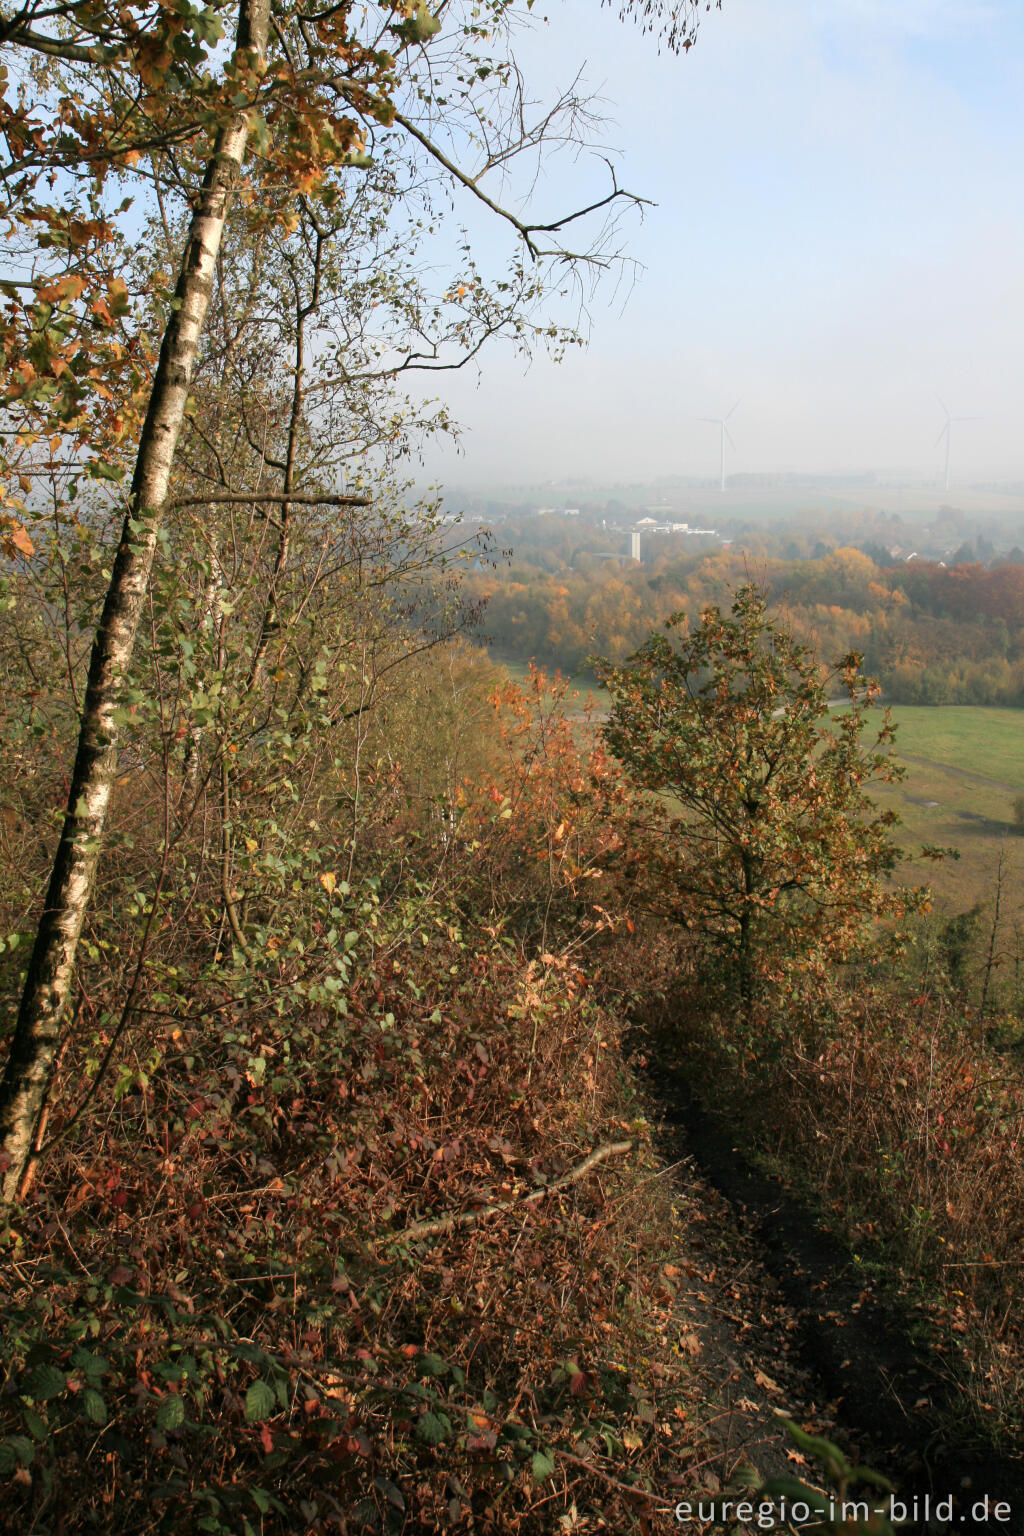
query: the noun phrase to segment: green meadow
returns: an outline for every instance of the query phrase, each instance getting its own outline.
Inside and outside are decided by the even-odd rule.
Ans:
[[[891,714],[897,726],[896,752],[907,768],[902,783],[876,792],[879,802],[893,807],[901,817],[900,842],[911,853],[928,844],[955,848],[961,857],[933,865],[924,862],[908,869],[907,877],[932,886],[937,910],[957,913],[994,897],[1001,851],[1004,857],[1004,913],[1012,918],[1024,908],[1024,841],[1014,819],[1014,801],[1024,793],[1024,711],[966,706],[911,707],[895,706]]]
[[[896,706],[891,713],[898,726],[897,743],[901,755],[917,757],[959,772],[970,772],[999,786],[1008,786],[1013,793],[1024,793],[1024,710],[964,706],[926,707]]]
[[[937,863],[916,858],[903,869],[906,883],[929,885],[937,912],[951,915],[990,901],[994,897],[1000,859],[1003,855],[1003,917],[1017,926],[1024,915],[1024,838],[1014,819],[1014,801],[1024,794],[1024,710],[963,706],[894,706],[890,712],[897,727],[895,751],[907,770],[901,783],[873,791],[878,802],[896,810],[900,818],[898,842],[914,856],[925,846],[949,848],[960,854]],[[598,719],[608,709],[609,695],[586,678],[575,679],[567,705],[570,715],[583,714],[588,695],[592,695]],[[515,662],[503,663],[515,681],[524,682],[528,668]]]

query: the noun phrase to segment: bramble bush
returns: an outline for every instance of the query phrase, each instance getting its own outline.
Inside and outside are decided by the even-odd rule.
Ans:
[[[4,1234],[3,1465],[23,1528],[116,1531],[360,1530],[439,1528],[550,1531],[554,1511],[576,1510],[577,1529],[625,1529],[652,1503],[661,1473],[677,1472],[689,1449],[684,1368],[655,1340],[674,1307],[657,1211],[639,1186],[652,1161],[647,1129],[622,1079],[614,1028],[567,964],[561,1004],[537,1035],[526,999],[530,972],[517,946],[466,937],[437,918],[357,967],[340,1002],[284,1006],[224,994],[168,1030],[157,1066],[123,1086],[114,1078],[46,1163],[29,1210],[15,1210]],[[530,1202],[601,1143],[624,1148],[580,1180]],[[431,1219],[469,1218],[431,1232]]]
[[[1024,1144],[1024,1090],[1018,1049],[1019,1023],[991,1043],[982,1042],[973,1012],[951,1007],[943,991],[911,993],[905,981],[818,984],[788,999],[784,1012],[759,1014],[756,1035],[710,1004],[695,975],[677,975],[664,1000],[646,999],[647,1045],[701,1084],[701,1094],[728,1115],[739,1136],[785,1174],[866,1263],[885,1273],[886,1284],[912,1301],[964,1389],[964,1402],[989,1435],[1014,1441],[1019,1434],[1021,1387],[1024,1377],[1024,1236],[1021,1149]]]
[[[217,876],[195,870],[196,900],[157,934],[132,1015],[118,1035],[109,944],[119,930],[115,907],[98,938],[89,1027],[63,1056],[45,1148],[30,1188],[5,1225],[0,1457],[16,1519],[35,1531],[370,1531],[450,1528],[486,1531],[640,1530],[698,1444],[690,1372],[672,1345],[680,1329],[668,1198],[659,1190],[649,1133],[624,1067],[615,1018],[599,1004],[576,952],[609,918],[586,907],[609,826],[585,810],[590,760],[555,716],[510,698],[514,748],[461,792],[457,816],[412,839],[400,783],[376,801],[360,836],[370,865],[387,844],[388,816],[404,828],[382,878],[360,866],[345,880],[324,837],[289,844],[265,820],[246,863],[248,952],[210,945]],[[537,855],[552,806],[567,820],[554,848],[572,850],[564,870]],[[473,855],[474,884],[446,886],[451,836]],[[473,921],[474,892],[487,887],[509,895],[509,933],[489,906]]]

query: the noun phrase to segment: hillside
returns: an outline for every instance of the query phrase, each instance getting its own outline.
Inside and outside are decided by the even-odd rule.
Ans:
[[[725,1536],[977,1536],[1024,1529],[1024,754],[1024,522],[1012,316],[1020,266],[1004,185],[1017,174],[1012,6],[940,7],[758,7],[727,0],[538,8],[529,0],[342,0],[314,10],[282,0],[58,0],[10,9],[0,27],[0,1018],[0,1531],[20,1536]],[[950,409],[925,377],[941,312],[944,366],[963,375]],[[464,449],[468,474],[514,491],[447,492],[445,468]],[[913,148],[915,116],[956,97]]]

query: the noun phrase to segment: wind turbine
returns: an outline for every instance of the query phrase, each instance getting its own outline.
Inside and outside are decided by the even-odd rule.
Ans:
[[[977,416],[961,416],[953,417],[941,397],[935,395],[946,417],[946,421],[936,440],[936,447],[945,437],[944,489],[947,493],[950,488],[950,469],[951,427],[953,423],[971,421],[981,419]]]
[[[720,430],[720,489],[724,494],[725,488],[725,444],[727,438],[731,447],[735,448],[735,444],[728,430],[727,423],[740,402],[738,398],[728,413],[723,418],[696,418],[703,422],[717,425]]]

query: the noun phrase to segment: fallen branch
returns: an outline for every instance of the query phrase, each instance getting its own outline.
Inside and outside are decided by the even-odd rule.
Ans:
[[[665,1497],[645,1488],[627,1484],[613,1477],[597,1465],[557,1446],[552,1448],[555,1456],[579,1468],[586,1473],[597,1478],[610,1487],[620,1492],[648,1503],[656,1503]],[[669,1505],[663,1507],[660,1513],[669,1515],[672,1511],[673,1505]]]
[[[451,1214],[416,1223],[409,1227],[378,1240],[374,1247],[384,1244],[395,1245],[412,1241],[422,1237],[437,1235],[472,1225],[488,1217],[524,1207],[538,1202],[549,1195],[578,1182],[596,1166],[610,1157],[623,1155],[633,1149],[634,1141],[603,1144],[580,1163],[549,1185],[537,1189],[520,1199],[480,1207],[471,1211]]]

